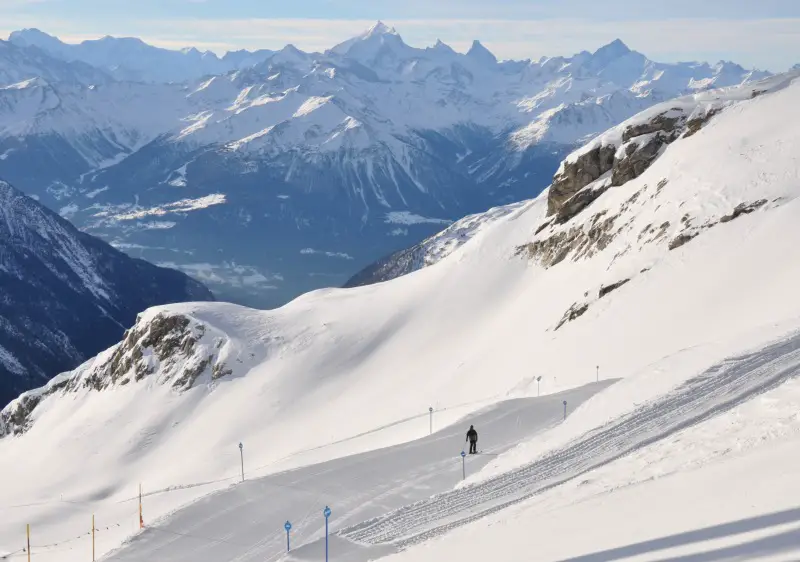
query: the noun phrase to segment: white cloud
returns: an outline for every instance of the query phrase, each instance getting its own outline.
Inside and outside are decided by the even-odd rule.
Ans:
[[[327,257],[344,259],[349,260],[355,259],[347,253],[337,252],[323,251],[310,248],[305,248],[300,251],[300,254],[305,255],[323,255]]]

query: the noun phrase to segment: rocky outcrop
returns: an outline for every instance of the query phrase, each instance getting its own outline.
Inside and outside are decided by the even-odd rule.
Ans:
[[[556,222],[562,224],[575,217],[609,188],[621,186],[643,174],[660,155],[664,147],[682,136],[692,136],[720,110],[710,110],[701,116],[689,119],[681,108],[673,108],[657,115],[646,122],[633,124],[625,128],[618,140],[597,146],[570,160],[565,161],[553,180],[548,197],[548,216],[557,216]],[[607,183],[597,182],[608,174]]]
[[[685,137],[689,137],[695,134],[713,117],[721,110],[712,108],[709,112],[702,116],[691,119],[686,123],[686,131],[683,136]],[[753,96],[755,98],[755,91]]]
[[[221,374],[230,372],[218,359],[219,343],[213,346],[203,342],[207,329],[205,325],[181,315],[158,314],[148,322],[139,324],[127,332],[124,341],[114,349],[110,358],[93,369],[90,375],[85,378],[83,384],[96,390],[101,390],[115,384],[127,384],[158,373],[159,382],[171,384],[177,390],[190,389],[201,375],[207,372],[213,377],[220,378]]]
[[[125,333],[123,341],[73,372],[60,376],[45,387],[24,394],[0,412],[0,437],[24,433],[28,428],[35,409],[46,397],[59,392],[67,393],[82,390],[101,391],[114,386],[123,386],[140,381],[148,377],[155,376],[160,384],[170,384],[175,390],[182,391],[192,388],[201,376],[207,375],[209,381],[217,380],[232,373],[220,355],[227,340],[218,336],[212,340],[209,327],[185,315],[160,313],[146,321],[141,321]]]
[[[745,214],[749,214],[767,204],[767,199],[762,199],[751,203],[742,203],[736,206],[730,214],[723,216],[720,220],[721,223],[727,223]]]
[[[515,256],[524,256],[540,263],[545,267],[550,267],[559,263],[571,255],[576,259],[592,256],[606,248],[613,238],[615,230],[616,216],[606,217],[606,212],[604,211],[595,215],[589,224],[588,230],[584,225],[575,226],[565,230],[561,230],[544,239],[540,239],[516,248]]]
[[[629,126],[625,130],[622,137],[623,143],[627,143],[635,138],[659,132],[672,133],[676,128],[680,122],[680,118],[674,116],[668,117],[666,112],[657,116],[648,122]]]
[[[686,244],[698,236],[704,231],[712,228],[720,224],[724,224],[742,216],[753,212],[764,206],[769,202],[765,199],[761,199],[750,203],[740,203],[728,214],[723,216],[717,220],[710,220],[699,226],[692,226],[692,221],[687,215],[682,218],[682,224],[687,228],[677,235],[669,244],[669,249],[674,250]]]
[[[623,279],[617,282],[601,287],[598,294],[598,298],[602,298],[612,292],[621,287],[630,281],[632,279],[628,278],[627,279]]]
[[[608,183],[600,183],[600,184],[580,191],[568,200],[557,210],[555,221],[556,224],[563,224],[567,222],[590,205],[612,186]]]
[[[629,142],[625,148],[625,156],[614,163],[611,182],[611,186],[620,186],[638,177],[646,171],[659,154],[662,148],[674,140],[672,134],[658,133],[649,134],[639,142]]]
[[[586,186],[595,181],[612,169],[616,147],[612,146],[600,146],[582,155],[572,162],[564,161],[563,170],[557,173],[550,188],[548,199],[548,216],[556,214],[562,208],[566,202]]]
[[[572,321],[576,319],[585,314],[589,307],[589,303],[574,303],[565,313],[554,329],[554,331],[557,331],[567,323]]]
[[[676,237],[668,244],[669,250],[673,250],[678,248],[684,245],[694,239],[698,234],[697,232],[683,232]]]

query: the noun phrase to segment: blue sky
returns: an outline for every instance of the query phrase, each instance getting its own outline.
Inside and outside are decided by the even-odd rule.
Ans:
[[[240,48],[279,48],[290,42],[306,50],[322,50],[359,32],[379,18],[397,29],[408,43],[417,46],[433,44],[438,37],[459,50],[466,50],[473,39],[479,39],[502,58],[536,58],[546,55],[567,55],[585,49],[591,50],[617,37],[654,59],[664,61],[687,60],[733,60],[745,65],[780,71],[800,61],[800,0],[525,0],[58,0],[0,0],[0,34],[5,35],[15,29],[33,26],[72,42],[105,35],[138,36],[155,45],[175,48],[190,46],[222,52]]]

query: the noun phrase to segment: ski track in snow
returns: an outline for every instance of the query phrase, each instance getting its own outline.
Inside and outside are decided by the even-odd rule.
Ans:
[[[731,409],[756,396],[774,388],[800,373],[800,333],[756,352],[733,358],[714,366],[663,397],[614,422],[590,432],[576,441],[523,467],[483,482],[455,490],[399,509],[381,517],[341,530],[338,534],[345,539],[366,545],[390,543],[402,550],[516,504],[613,461],[634,451]]]
[[[223,491],[200,498],[192,504],[148,525],[145,531],[106,557],[107,561],[122,562],[165,561],[174,562],[221,561],[260,561],[276,559],[285,552],[285,536],[280,532],[287,517],[293,522],[292,541],[302,552],[304,543],[314,545],[321,535],[320,509],[328,503],[334,511],[336,523],[352,524],[375,517],[389,510],[452,488],[462,479],[462,464],[459,456],[466,429],[463,423],[449,426],[421,439],[390,447],[344,457],[250,480]],[[575,408],[615,381],[607,380],[557,394],[533,398],[512,399],[483,408],[468,415],[480,432],[479,447],[488,446],[485,454],[467,458],[467,473],[475,473],[497,455],[561,422],[561,400],[566,399]],[[428,429],[428,420],[421,420],[421,428]]]

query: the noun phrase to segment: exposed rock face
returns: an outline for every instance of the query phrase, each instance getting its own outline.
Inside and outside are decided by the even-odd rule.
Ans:
[[[558,330],[566,324],[579,318],[587,312],[592,303],[597,301],[580,302],[573,303],[570,307],[564,314],[555,327],[554,331]],[[600,299],[629,282],[631,278],[627,278],[606,286],[602,286],[599,291],[597,299]],[[587,292],[584,296],[589,296]]]
[[[689,137],[695,134],[713,117],[721,111],[717,109],[711,109],[706,115],[689,120],[686,125],[686,131],[683,137]],[[753,97],[756,97],[756,93],[755,91]]]
[[[76,392],[83,389],[101,391],[115,385],[124,386],[157,374],[159,383],[171,385],[175,390],[182,391],[192,388],[204,373],[210,382],[229,375],[231,371],[219,355],[227,340],[218,338],[212,343],[208,327],[183,315],[158,314],[146,322],[140,322],[126,333],[122,342],[75,371],[58,377],[45,387],[24,394],[0,412],[0,437],[24,433],[29,426],[34,410],[45,397],[58,392]]]
[[[554,329],[554,331],[557,331],[567,323],[572,321],[578,318],[583,315],[587,311],[589,307],[589,303],[574,303],[566,312]]]
[[[582,211],[597,199],[612,186],[608,183],[599,183],[601,184],[589,189],[583,189],[565,202],[557,211],[555,222],[557,224],[563,224],[567,222]]]
[[[616,152],[616,147],[610,146],[601,146],[584,154],[574,162],[565,162],[563,172],[556,175],[551,186],[548,198],[548,216],[557,213],[566,202],[587,185],[598,179],[612,169],[614,162],[614,156]]]
[[[611,144],[598,146],[577,157],[574,161],[566,161],[554,178],[548,197],[548,216],[556,215],[558,224],[562,224],[577,215],[609,188],[621,186],[643,174],[657,158],[665,146],[682,136],[689,136],[695,133],[719,111],[710,109],[704,116],[687,120],[687,116],[678,107],[656,115],[650,121],[629,126],[622,132],[621,139],[622,145]],[[606,184],[592,186],[589,194],[582,191],[610,172],[610,178]]]
[[[649,122],[641,124],[629,126],[623,133],[623,142],[627,143],[634,138],[658,132],[664,132],[669,133],[673,132],[681,120],[676,117],[667,117],[666,112],[658,115]]]
[[[548,237],[517,247],[516,255],[524,255],[530,259],[536,260],[545,267],[550,267],[559,263],[571,255],[576,259],[592,256],[606,248],[613,238],[617,216],[604,217],[605,211],[594,216],[588,229],[581,225],[572,227],[567,230],[561,230]]]
[[[767,199],[762,199],[751,203],[741,203],[735,207],[731,214],[723,216],[720,220],[721,223],[727,223],[745,214],[749,214],[767,204]]]
[[[602,298],[617,289],[628,283],[631,279],[627,278],[611,284],[600,288],[598,298]]]
[[[676,237],[668,244],[669,250],[674,250],[684,245],[692,240],[698,236],[699,232],[683,232]]]
[[[649,134],[649,138],[644,139],[642,144],[638,144],[634,142],[628,144],[625,149],[625,157],[615,161],[611,181],[611,186],[620,186],[638,177],[647,170],[658,155],[663,146],[671,142],[675,139],[670,135],[662,133]]]

